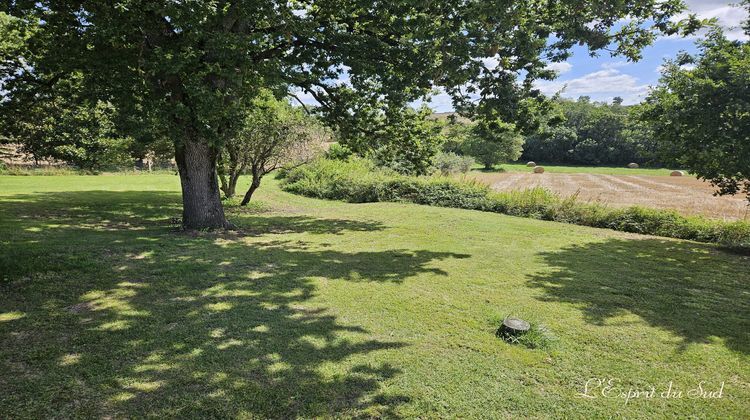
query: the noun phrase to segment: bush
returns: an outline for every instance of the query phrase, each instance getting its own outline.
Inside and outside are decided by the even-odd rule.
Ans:
[[[661,236],[719,244],[739,248],[750,248],[750,223],[742,221],[727,222],[695,216],[687,217],[673,211],[633,207],[622,209],[612,209],[598,204],[580,203],[575,196],[563,198],[542,188],[505,192],[491,192],[488,186],[475,181],[463,181],[447,178],[405,176],[376,166],[370,161],[363,159],[352,159],[348,161],[335,161],[327,159],[320,159],[311,163],[285,172],[282,187],[286,191],[317,198],[341,200],[351,202],[409,202],[419,204],[486,211],[516,216],[610,229],[627,232]]]
[[[448,152],[448,153],[442,152],[435,156],[433,161],[433,165],[443,175],[449,175],[459,173],[467,173],[475,163],[474,159],[468,156],[461,156],[455,153]]]
[[[461,182],[447,178],[415,177],[401,175],[389,169],[376,166],[373,162],[365,159],[352,159],[348,161],[334,161],[326,159],[320,159],[310,164],[299,167],[283,173],[283,188],[287,191],[317,198],[341,200],[351,202],[407,202],[446,207],[469,208],[481,208],[489,190],[486,185],[475,182]]]
[[[332,143],[329,148],[326,152],[325,156],[329,159],[336,160],[346,160],[353,155],[353,151],[347,147],[338,143]]]

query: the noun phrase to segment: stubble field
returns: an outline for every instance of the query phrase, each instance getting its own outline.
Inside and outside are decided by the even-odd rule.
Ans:
[[[673,209],[685,215],[701,215],[713,218],[736,220],[747,220],[750,216],[750,208],[742,196],[726,197],[717,197],[713,195],[714,189],[710,184],[690,176],[678,177],[638,175],[614,175],[598,173],[549,173],[539,174],[515,172],[495,173],[472,172],[469,176],[490,185],[493,190],[501,191],[520,190],[537,187],[542,187],[563,196],[577,195],[580,200],[588,202],[595,202],[614,207],[626,207],[636,205],[646,207],[665,209]]]

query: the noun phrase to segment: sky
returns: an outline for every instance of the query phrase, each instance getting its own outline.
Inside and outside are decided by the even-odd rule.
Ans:
[[[649,87],[658,84],[659,69],[666,59],[675,57],[679,52],[684,51],[691,53],[696,51],[695,42],[701,34],[687,38],[675,37],[664,37],[659,39],[652,45],[643,49],[643,58],[637,62],[629,62],[621,57],[611,57],[607,52],[598,57],[590,57],[586,47],[576,47],[573,51],[573,55],[567,62],[555,63],[550,67],[558,71],[559,77],[552,81],[539,81],[536,86],[546,94],[551,95],[560,92],[563,97],[575,99],[582,95],[589,96],[596,101],[611,102],[614,97],[620,96],[627,105],[641,102],[648,93]],[[732,5],[739,0],[685,0],[690,12],[696,13],[699,18],[716,18],[730,39],[747,39],[740,26],[747,17],[746,9]],[[435,112],[445,112],[452,111],[451,99],[445,94],[439,94],[434,96],[428,104]],[[301,94],[300,99],[311,104],[316,103],[309,95]],[[418,101],[413,105],[418,105],[422,101]]]
[[[553,94],[564,88],[562,97],[577,98],[582,95],[590,96],[593,100],[610,102],[616,96],[622,97],[625,104],[633,104],[642,101],[648,93],[649,87],[657,84],[659,77],[659,69],[666,58],[673,58],[681,51],[696,52],[695,41],[700,35],[686,38],[674,37],[664,37],[643,50],[643,59],[632,64],[620,57],[611,57],[607,54],[596,58],[589,57],[586,48],[575,48],[573,57],[565,63],[554,64],[559,73],[558,80],[538,82],[537,86],[546,94]],[[734,1],[708,0],[686,0],[689,9],[701,18],[716,18],[730,39],[747,39],[740,26],[747,17],[746,10],[732,5]]]

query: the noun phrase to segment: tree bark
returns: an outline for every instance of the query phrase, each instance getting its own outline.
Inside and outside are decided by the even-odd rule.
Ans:
[[[226,174],[220,171],[218,173],[218,178],[220,182],[220,190],[225,194],[223,195],[227,198],[231,198],[234,194],[234,192],[229,190],[229,182],[228,182]]]
[[[229,188],[232,198],[235,194],[236,192],[236,186],[238,182],[239,178],[241,174],[241,170],[237,170],[233,173],[230,173],[229,184]]]
[[[244,206],[250,201],[253,194],[257,189],[260,185],[262,176],[257,170],[253,169],[252,174],[253,178],[251,184],[242,201],[239,205]]]
[[[186,229],[226,229],[234,227],[226,220],[220,197],[216,168],[217,151],[207,143],[195,140],[188,140],[176,148],[176,161],[178,166],[182,189],[183,209],[182,225]]]
[[[232,198],[236,193],[236,186],[240,177],[242,173],[242,169],[235,168],[231,168],[228,174],[219,172],[218,176],[220,181],[220,189],[224,194],[226,198]]]

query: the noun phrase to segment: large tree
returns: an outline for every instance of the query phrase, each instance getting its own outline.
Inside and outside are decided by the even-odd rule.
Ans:
[[[750,199],[750,42],[729,41],[720,30],[715,29],[699,45],[700,52],[694,56],[685,54],[664,64],[660,82],[647,99],[642,115],[650,125],[664,155],[681,167],[685,167],[716,186],[720,195],[743,193]],[[750,23],[746,30],[750,35]]]
[[[641,48],[653,41],[659,33],[674,34],[682,28],[693,30],[693,24],[679,25],[670,19],[684,10],[681,0],[533,0],[524,2],[508,0],[422,0],[374,2],[370,0],[197,0],[175,1],[131,0],[10,0],[0,7],[26,24],[40,28],[31,35],[24,56],[11,62],[16,67],[3,75],[11,103],[19,98],[33,99],[35,95],[16,95],[23,91],[39,91],[72,73],[83,73],[88,93],[95,99],[115,104],[121,115],[144,117],[129,129],[152,131],[152,137],[171,136],[183,189],[183,223],[186,228],[228,228],[220,199],[215,165],[223,142],[234,135],[242,114],[259,86],[293,85],[313,95],[335,121],[342,121],[355,110],[346,101],[355,95],[383,103],[385,107],[399,107],[440,87],[453,96],[457,110],[524,125],[534,125],[532,115],[545,107],[543,97],[531,84],[536,79],[554,77],[546,68],[548,62],[566,60],[573,45],[587,44],[592,52],[607,51],[637,60]],[[338,81],[345,72],[349,82]]]

